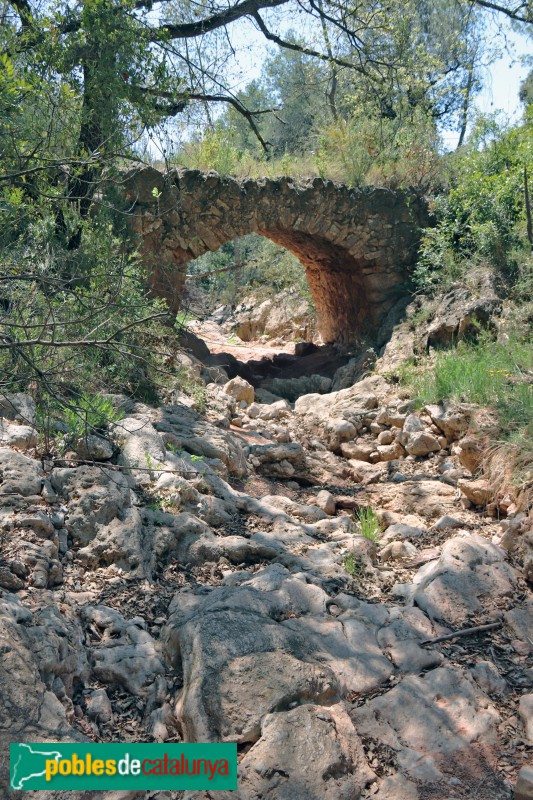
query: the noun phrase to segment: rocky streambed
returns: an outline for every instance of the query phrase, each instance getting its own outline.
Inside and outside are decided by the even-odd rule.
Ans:
[[[305,394],[293,404],[264,392],[256,399],[253,388],[240,378],[206,388],[207,411],[199,416],[186,396],[176,393],[168,404],[154,408],[116,396],[124,415],[106,438],[93,436],[62,457],[41,457],[31,400],[19,394],[4,407],[0,428],[0,740],[3,754],[11,741],[227,741],[239,744],[239,792],[68,792],[77,800],[240,798],[274,800],[463,800],[527,800],[533,796],[533,624],[531,520],[506,497],[495,498],[478,472],[482,449],[474,435],[476,407],[430,407],[416,412],[381,375],[371,375],[350,387],[325,395]],[[60,792],[8,792],[8,760],[0,761],[2,797],[60,800]],[[451,639],[448,634],[480,625],[483,630]]]

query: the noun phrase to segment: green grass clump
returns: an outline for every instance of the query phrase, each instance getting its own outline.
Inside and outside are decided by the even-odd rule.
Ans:
[[[496,411],[503,430],[508,433],[523,429],[533,432],[533,350],[532,343],[523,339],[511,338],[507,341],[492,342],[483,337],[477,344],[460,342],[455,349],[438,353],[434,364],[422,370],[411,367],[402,373],[402,382],[412,388],[415,399],[420,407],[429,403],[438,403],[445,400],[474,403],[492,408]]]
[[[356,513],[356,519],[360,526],[362,535],[366,538],[372,541],[377,541],[381,534],[382,530],[380,521],[373,509],[370,507],[360,507]]]
[[[344,559],[344,567],[346,571],[350,576],[355,577],[360,575],[362,569],[361,564],[357,558],[354,552],[350,552]]]

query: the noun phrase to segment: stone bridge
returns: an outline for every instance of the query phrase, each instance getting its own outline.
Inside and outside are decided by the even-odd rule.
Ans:
[[[208,251],[215,251],[228,241],[254,232],[267,237],[295,254],[304,266],[317,310],[320,330],[325,342],[349,343],[365,338],[379,343],[391,314],[405,299],[409,290],[409,274],[416,258],[420,227],[427,224],[427,213],[424,201],[416,195],[380,188],[354,189],[318,178],[298,182],[287,177],[276,179],[241,180],[220,177],[217,173],[178,169],[164,174],[152,168],[145,168],[129,175],[126,180],[126,196],[133,205],[136,232],[142,235],[144,258],[150,270],[150,284],[155,294],[165,297],[174,311],[178,309],[182,298],[188,262]]]

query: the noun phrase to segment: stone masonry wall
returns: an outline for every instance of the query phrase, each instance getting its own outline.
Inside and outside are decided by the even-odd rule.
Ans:
[[[354,189],[318,178],[299,183],[287,177],[277,179],[241,180],[220,177],[217,173],[178,169],[164,174],[150,167],[129,174],[125,183],[125,195],[134,205],[134,228],[142,237],[144,258],[150,273],[149,280],[154,293],[167,299],[171,308],[178,311],[182,297],[188,262],[208,251],[215,251],[226,242],[253,232],[263,235],[293,252],[303,264],[318,313],[320,331],[325,341],[347,343],[366,337],[372,339],[395,304],[408,293],[409,273],[416,257],[420,227],[428,223],[425,202],[416,195],[379,188]]]

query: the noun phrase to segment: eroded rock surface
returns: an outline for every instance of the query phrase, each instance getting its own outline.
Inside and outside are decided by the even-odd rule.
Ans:
[[[478,452],[470,435],[473,407],[432,406],[416,411],[378,374],[326,395],[310,394],[290,403],[238,382],[209,385],[206,416],[198,415],[177,393],[159,409],[132,402],[112,433],[113,455],[100,465],[41,459],[27,444],[0,448],[0,744],[16,741],[231,741],[241,748],[238,800],[330,798],[393,800],[505,800],[520,771],[516,797],[527,797],[531,748],[533,605],[525,578],[531,521],[526,513],[510,512],[501,524],[486,514],[486,487],[476,473]],[[16,396],[8,425],[23,427],[32,405]],[[488,632],[434,642],[459,629],[496,622]],[[180,793],[132,793],[131,798],[178,800]],[[206,792],[187,794],[190,800],[215,798]],[[62,800],[60,793],[50,792],[36,800]],[[73,800],[90,800],[79,791]],[[102,800],[119,799],[103,791]]]

